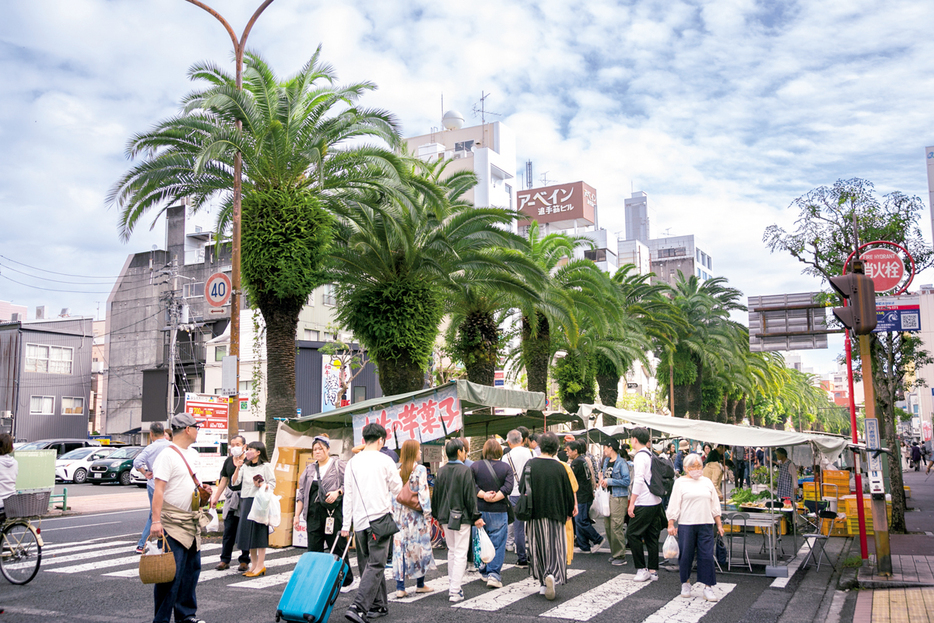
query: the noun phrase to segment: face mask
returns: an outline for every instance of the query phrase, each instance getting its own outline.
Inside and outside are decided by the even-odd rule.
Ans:
[[[243,453],[243,448],[240,446],[234,446],[236,447],[231,447],[230,451],[232,456],[234,457],[238,457],[242,455]]]
[[[702,475],[702,470],[688,470],[688,474],[691,478],[695,479],[699,479]]]

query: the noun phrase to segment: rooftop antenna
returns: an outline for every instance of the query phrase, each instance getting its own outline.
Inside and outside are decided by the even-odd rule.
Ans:
[[[485,110],[485,99],[489,97],[492,94],[484,93],[482,90],[481,95],[479,103],[479,110],[476,103],[473,108],[473,113],[475,117],[479,114],[481,118],[481,123],[485,125],[485,117],[487,114],[495,116],[503,116],[499,113],[491,112]]]
[[[664,237],[670,237],[671,235],[671,227],[669,227],[662,231]]]
[[[525,174],[526,187],[531,190],[533,183],[533,165],[530,159],[526,163],[526,176]]]
[[[543,185],[543,186],[547,186],[551,183],[556,182],[556,180],[549,180],[548,175],[548,171],[546,171],[542,173],[541,178],[540,178]]]

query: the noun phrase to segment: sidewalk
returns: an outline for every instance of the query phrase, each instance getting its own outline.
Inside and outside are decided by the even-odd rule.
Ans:
[[[934,473],[930,479],[922,472],[906,471],[904,475],[906,485],[911,487],[911,498],[907,501],[909,509],[906,513],[906,525],[910,534],[902,535],[890,534],[893,573],[891,577],[878,576],[875,561],[873,539],[869,538],[870,559],[857,571],[857,582],[861,590],[858,596],[853,623],[874,623],[910,621],[914,623],[934,622]],[[859,539],[854,537],[851,554],[859,556]]]
[[[49,512],[45,517],[56,517],[66,515],[71,515],[101,513],[119,510],[131,510],[149,508],[148,494],[144,488],[138,491],[82,496],[69,496],[67,501],[68,505],[68,512],[61,512],[60,501],[56,503],[55,509]]]

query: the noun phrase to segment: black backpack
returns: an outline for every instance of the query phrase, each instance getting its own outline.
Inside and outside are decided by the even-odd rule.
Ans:
[[[662,457],[647,449],[643,449],[638,452],[646,451],[650,456],[651,460],[651,473],[650,480],[646,482],[650,492],[657,497],[665,498],[669,496],[672,490],[675,476],[675,472],[672,464],[666,457]]]

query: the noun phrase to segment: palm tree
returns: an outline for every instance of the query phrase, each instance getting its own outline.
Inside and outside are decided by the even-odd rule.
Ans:
[[[412,159],[404,179],[405,194],[360,193],[353,209],[338,223],[332,273],[337,286],[338,318],[361,341],[377,364],[382,390],[391,395],[420,389],[445,308],[445,293],[466,288],[465,283],[477,288],[502,287],[510,281],[504,273],[504,250],[522,242],[506,228],[518,215],[514,212],[498,208],[474,207],[462,199],[465,192],[477,182],[472,172],[444,176],[448,162],[425,163]]]
[[[211,63],[196,64],[188,73],[191,79],[207,83],[206,87],[185,96],[181,113],[130,139],[127,151],[131,158],[143,157],[112,187],[107,200],[120,208],[119,232],[125,241],[145,214],[155,210],[157,216],[178,199],[188,198],[194,212],[220,202],[217,232],[223,233],[230,221],[235,152],[241,152],[243,161],[243,277],[247,293],[263,314],[267,329],[268,382],[266,412],[266,440],[270,450],[274,444],[277,418],[295,417],[295,333],[299,312],[309,293],[325,280],[322,263],[329,248],[334,217],[346,213],[348,198],[363,192],[396,193],[403,161],[389,149],[359,143],[368,138],[395,148],[401,144],[395,119],[388,112],[357,107],[356,102],[375,85],[366,82],[336,87],[334,69],[320,61],[320,47],[302,69],[293,76],[281,81],[259,54],[246,53],[243,90],[237,90],[234,77]]]

